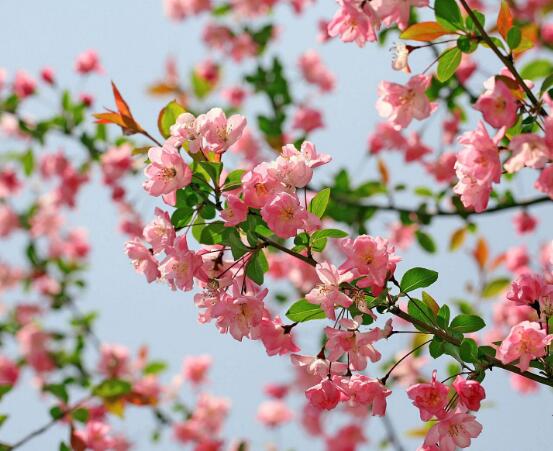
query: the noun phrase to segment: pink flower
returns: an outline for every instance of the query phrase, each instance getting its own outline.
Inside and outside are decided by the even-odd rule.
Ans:
[[[77,56],[75,63],[75,69],[78,73],[83,74],[89,74],[93,72],[97,72],[99,74],[103,74],[104,70],[100,63],[99,57],[96,51],[92,50],[87,50]]]
[[[51,336],[47,333],[40,329],[33,323],[29,323],[18,331],[16,337],[21,349],[23,355],[28,364],[38,373],[45,373],[53,370],[55,366],[47,346],[51,339]]]
[[[245,174],[242,178],[242,188],[244,195],[244,200],[247,205],[256,208],[261,208],[267,205],[273,199],[275,195],[283,190],[282,185],[275,175],[275,171],[270,171],[267,163],[261,163]]]
[[[539,177],[536,181],[534,185],[535,188],[549,196],[553,200],[553,165],[550,165],[543,169]]]
[[[335,266],[326,262],[324,262],[316,265],[316,270],[319,280],[323,283],[318,285],[304,296],[310,303],[320,305],[325,312],[328,318],[335,320],[335,306],[337,305],[348,308],[353,302],[347,295],[340,291],[340,284],[353,280],[353,274],[349,272],[341,274]]]
[[[309,83],[316,85],[323,92],[331,92],[334,88],[335,82],[335,78],[333,75],[323,63],[318,54],[313,50],[309,50],[300,56],[298,63],[299,68],[305,80]]]
[[[546,289],[545,283],[542,277],[536,274],[528,273],[522,273],[516,280],[512,282],[510,289],[506,296],[510,300],[514,302],[518,305],[531,305],[538,301]]]
[[[171,147],[152,147],[148,152],[148,156],[150,160],[150,164],[145,168],[144,172],[148,179],[144,183],[144,189],[151,195],[156,197],[165,194],[171,193],[190,184],[192,176],[191,170],[185,163],[175,148]]]
[[[265,311],[265,306],[263,300],[268,293],[267,289],[243,293],[241,288],[236,281],[233,286],[233,294],[224,296],[221,302],[217,303],[212,310],[212,315],[217,318],[217,327],[221,333],[225,333],[229,332],[236,340],[240,341],[249,335],[253,328],[257,327],[262,321]]]
[[[459,81],[463,84],[470,79],[470,78],[477,69],[477,65],[474,61],[469,54],[463,53],[462,57],[461,62],[455,73]]]
[[[454,451],[458,448],[466,448],[470,446],[472,438],[478,437],[482,430],[481,424],[477,422],[473,415],[462,413],[452,413],[438,421],[428,432],[423,445],[430,448],[426,448],[431,450],[433,445],[438,444],[440,451]]]
[[[497,357],[502,363],[507,364],[519,359],[517,366],[523,371],[527,371],[531,360],[546,355],[546,351],[545,347],[553,341],[553,335],[546,335],[545,331],[541,329],[538,322],[523,321],[512,328],[508,335],[501,344],[498,350]]]
[[[165,249],[166,257],[159,266],[159,270],[162,276],[169,284],[173,290],[177,289],[185,291],[190,291],[193,287],[193,277],[198,275],[203,263],[201,256],[190,250],[187,243],[186,235],[182,235],[175,239],[173,246]]]
[[[5,357],[0,355],[0,386],[11,386],[15,385],[19,377],[19,368],[16,363]]]
[[[282,238],[288,238],[296,235],[298,230],[304,227],[305,220],[307,219],[307,211],[301,206],[297,196],[282,192],[274,197],[270,203],[266,204],[261,210],[262,217],[266,222],[270,229],[278,236]]]
[[[282,399],[286,397],[290,390],[290,385],[284,384],[279,384],[269,383],[264,386],[264,393],[272,398],[277,399]]]
[[[23,99],[30,96],[34,94],[36,90],[36,82],[26,71],[20,70],[16,72],[13,84],[13,90],[17,97]]]
[[[458,376],[452,384],[459,396],[459,400],[462,405],[468,409],[474,411],[479,411],[481,402],[486,396],[485,390],[479,382],[475,380],[470,380],[466,379],[461,376]]]
[[[407,394],[414,404],[419,410],[421,420],[426,421],[430,420],[434,416],[441,419],[446,414],[445,409],[448,402],[448,398],[449,388],[444,384],[437,381],[437,374],[434,370],[432,377],[432,381],[429,383],[421,383],[413,385],[407,389]]]
[[[410,135],[405,148],[405,153],[404,157],[406,162],[420,161],[423,156],[433,153],[431,149],[422,142],[421,136],[418,133],[414,132]]]
[[[42,80],[46,83],[50,85],[54,85],[55,83],[55,75],[53,69],[50,67],[44,67],[41,71],[40,73]]]
[[[342,427],[332,436],[326,437],[326,451],[356,451],[360,445],[367,442],[367,440],[363,433],[363,427],[357,424],[350,424]]]
[[[516,232],[519,234],[529,233],[533,231],[536,227],[538,221],[534,215],[530,215],[527,211],[523,210],[516,213],[513,217],[513,221],[515,228]]]
[[[504,82],[500,80],[491,79],[485,84],[487,91],[480,96],[473,108],[481,112],[486,122],[498,129],[504,126],[508,128],[512,126],[516,122],[517,118],[518,102]]]
[[[211,0],[164,0],[163,4],[165,13],[170,19],[177,21],[182,20],[191,15],[196,15],[204,11],[211,11]]]
[[[386,122],[377,124],[375,132],[370,135],[368,139],[368,149],[371,154],[376,154],[383,150],[403,150],[407,145],[407,141],[403,136],[400,131],[396,130],[393,125]]]
[[[530,260],[529,257],[528,252],[525,246],[520,246],[509,249],[505,254],[505,264],[507,268],[511,271],[515,273],[519,273],[527,271]]]
[[[501,175],[501,165],[497,145],[503,134],[503,129],[492,139],[488,134],[482,122],[480,122],[476,130],[472,132],[467,132],[460,137],[459,141],[464,147],[458,155],[455,166],[458,182],[453,191],[460,195],[464,206],[478,212],[484,211],[487,206],[493,183],[499,183]]]
[[[281,319],[277,316],[272,320],[266,317],[262,319],[258,327],[255,335],[259,337],[265,347],[266,351],[269,356],[278,355],[284,355],[295,352],[298,352],[300,349],[294,341],[294,337],[290,328],[286,328],[282,323]]]
[[[426,168],[429,173],[432,174],[438,183],[450,183],[455,176],[455,165],[457,158],[455,154],[450,152],[444,152],[432,163],[426,165]]]
[[[188,357],[184,360],[182,372],[185,378],[193,384],[198,385],[204,383],[206,379],[207,373],[211,366],[213,361],[212,357],[208,355],[201,355],[199,356],[194,356]]]
[[[301,130],[307,134],[319,128],[323,128],[324,126],[321,113],[319,110],[305,106],[300,106],[294,115],[293,118],[292,128]]]
[[[221,213],[221,217],[225,222],[225,227],[234,227],[243,222],[247,219],[248,213],[248,206],[237,196],[232,194],[227,197],[227,206]]]
[[[20,224],[19,222],[19,218],[10,206],[6,204],[0,204],[0,237],[6,237],[11,234],[14,230],[18,228]]]
[[[191,153],[196,153],[202,150],[202,140],[200,126],[201,125],[191,113],[186,112],[179,115],[175,123],[170,128],[171,138],[176,146],[184,145],[187,151]]]
[[[100,158],[102,172],[103,174],[103,182],[108,185],[113,185],[133,168],[132,147],[128,144],[124,144],[122,145],[109,148]]]
[[[17,194],[21,190],[22,184],[18,177],[16,172],[10,168],[4,168],[0,170],[0,198],[11,197]]]
[[[139,239],[136,238],[125,243],[125,253],[131,260],[136,271],[144,274],[148,282],[151,283],[160,277],[157,260],[153,257],[152,253],[141,243]]]
[[[394,248],[386,239],[379,237],[373,237],[366,235],[359,235],[355,240],[345,239],[342,242],[343,251],[346,257],[346,261],[341,265],[340,270],[353,272],[354,277],[359,277],[364,276],[363,280],[358,282],[358,286],[363,287],[371,286],[376,292],[385,285],[388,273],[393,274],[397,263],[401,260],[394,253]]]
[[[527,394],[536,392],[539,387],[538,383],[523,376],[516,374],[511,374],[510,380],[512,385],[514,389],[523,394]]]
[[[102,422],[93,420],[86,423],[85,429],[77,430],[74,433],[84,444],[86,448],[95,451],[108,451],[113,449],[114,443],[113,439],[109,435],[111,428],[110,426]]]
[[[431,76],[425,75],[416,75],[410,79],[406,86],[384,81],[379,84],[378,91],[379,98],[376,105],[377,110],[380,115],[385,118],[398,130],[407,127],[413,119],[421,120],[430,116],[438,106],[434,103],[431,103],[428,99],[425,92],[429,85],[431,80]]]
[[[311,405],[321,410],[331,410],[335,408],[340,400],[343,393],[343,390],[337,386],[335,382],[327,378],[325,378],[318,384],[306,390],[305,395]]]
[[[129,351],[126,347],[119,345],[102,344],[100,352],[100,361],[98,365],[98,371],[108,378],[121,378],[127,376],[129,376],[130,372]]]
[[[156,207],[155,212],[155,219],[143,228],[143,234],[145,241],[151,245],[154,253],[158,253],[163,251],[167,248],[173,246],[176,236],[175,230],[172,224],[168,213]]]
[[[377,33],[380,27],[380,21],[370,2],[357,2],[353,0],[339,0],[340,8],[336,13],[328,25],[328,34],[332,37],[340,36],[340,39],[344,42],[356,42],[359,47],[363,47],[367,41],[375,42],[377,38]]]
[[[512,152],[512,156],[504,165],[505,169],[510,173],[516,172],[526,166],[532,168],[539,169],[543,168],[553,155],[544,138],[535,134],[526,133],[513,137],[508,147]]]
[[[213,108],[204,115],[202,115],[197,119],[203,138],[203,149],[219,153],[223,153],[239,139],[246,125],[246,121],[245,117],[237,114],[230,116],[228,120],[223,110],[219,108]]]
[[[375,0],[372,5],[385,26],[390,27],[397,24],[400,30],[404,30],[408,25],[411,11],[411,7],[424,7],[428,6],[429,2],[428,0]]]
[[[278,427],[292,420],[294,416],[292,412],[282,401],[276,400],[264,401],[259,407],[257,413],[257,419],[263,423],[266,427],[273,428]]]
[[[242,87],[238,86],[232,86],[225,89],[221,91],[221,95],[229,104],[235,108],[240,108],[245,100],[247,93]]]
[[[332,327],[326,327],[325,330],[328,340],[325,346],[328,352],[328,359],[332,361],[338,360],[343,354],[348,353],[350,365],[353,370],[364,370],[367,365],[367,358],[374,362],[380,360],[381,354],[374,348],[373,343],[384,337],[381,329],[375,328],[368,332],[359,332],[358,328],[362,323],[362,316],[357,316],[354,320],[346,319],[339,320],[344,330],[339,330]]]
[[[384,416],[386,412],[386,399],[392,392],[387,388],[377,379],[373,379],[361,374],[355,374],[348,379],[344,378],[343,388],[349,398],[349,402],[355,406],[370,406],[372,415],[377,416]]]
[[[417,229],[417,224],[404,225],[400,222],[394,222],[390,227],[390,237],[389,239],[391,243],[401,249],[407,249],[413,242],[415,238],[415,233]]]

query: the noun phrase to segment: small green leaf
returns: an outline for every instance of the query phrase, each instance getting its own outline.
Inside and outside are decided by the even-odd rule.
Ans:
[[[183,228],[189,224],[194,214],[194,210],[189,207],[179,208],[175,210],[171,216],[171,222],[176,229],[178,230]]]
[[[459,353],[462,360],[469,363],[474,363],[478,361],[478,347],[475,341],[469,338],[465,338],[461,343]]]
[[[440,308],[437,315],[437,321],[439,326],[443,329],[447,329],[449,325],[450,315],[450,310],[448,306],[444,304]]]
[[[324,215],[330,198],[330,188],[325,188],[318,193],[311,201],[309,207],[309,211],[320,218]]]
[[[167,369],[167,365],[165,362],[161,361],[153,361],[149,363],[148,363],[144,369],[143,368],[143,373],[146,375],[153,375],[161,373]]]
[[[434,6],[436,21],[445,28],[453,31],[457,30],[464,29],[464,22],[458,5],[455,0],[436,0]]]
[[[131,383],[123,380],[117,379],[107,379],[92,389],[92,393],[96,396],[103,398],[114,398],[122,396],[127,394],[131,392],[132,387]]]
[[[321,309],[319,305],[309,303],[306,299],[300,299],[292,305],[286,313],[287,318],[294,322],[306,322],[311,320],[322,319],[326,318],[325,312]]]
[[[437,70],[437,77],[439,81],[444,82],[450,79],[455,73],[460,64],[462,57],[462,51],[458,48],[451,48],[442,53],[439,58]]]
[[[457,332],[464,333],[469,333],[478,331],[485,327],[485,323],[483,319],[475,315],[471,315],[463,314],[455,317],[450,325],[450,330]]]
[[[407,271],[403,276],[400,283],[400,288],[402,292],[406,293],[415,290],[415,289],[427,287],[433,284],[438,278],[438,273],[435,271],[420,267],[415,267]]]
[[[61,419],[64,415],[64,413],[60,406],[54,406],[49,410],[50,416],[51,416],[53,420],[57,420]]]
[[[161,134],[164,138],[168,138],[170,135],[170,127],[175,124],[177,119],[179,115],[186,112],[185,108],[174,100],[166,105],[160,112],[158,119],[158,128]]]
[[[86,423],[88,421],[89,415],[89,410],[85,408],[81,408],[74,410],[71,415],[73,419],[82,423]]]
[[[433,325],[436,321],[435,316],[431,309],[427,306],[421,301],[417,299],[411,299],[408,304],[408,314],[418,320],[424,323],[429,325]],[[428,332],[425,328],[414,325],[417,329],[423,332]]]
[[[443,355],[444,351],[444,342],[440,339],[438,337],[434,337],[429,346],[429,352],[431,356],[435,359]]]
[[[520,45],[522,37],[522,36],[520,28],[516,26],[514,26],[508,31],[506,40],[511,50],[517,49],[516,48]]]
[[[508,278],[498,278],[488,282],[485,286],[482,291],[482,297],[486,299],[495,297],[501,293],[510,284],[511,280]]]
[[[415,233],[417,240],[417,241],[422,248],[426,251],[430,253],[435,253],[437,249],[434,241],[432,237],[426,233],[419,230],[418,229]]]
[[[262,251],[256,251],[250,258],[246,267],[246,275],[252,280],[259,285],[262,285],[264,280],[264,274],[268,269],[268,264],[265,256]]]
[[[520,74],[523,79],[527,79],[534,80],[552,75],[553,71],[553,64],[549,60],[543,59],[537,59],[527,64],[521,69]]]

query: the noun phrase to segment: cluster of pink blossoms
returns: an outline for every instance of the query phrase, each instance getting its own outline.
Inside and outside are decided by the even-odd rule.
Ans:
[[[438,421],[428,431],[423,446],[418,449],[426,451],[436,449],[447,451],[454,451],[458,448],[466,448],[470,446],[471,439],[477,437],[482,430],[482,426],[476,421],[474,416],[467,413],[467,411],[479,411],[482,400],[486,397],[485,391],[478,381],[466,379],[459,375],[452,384],[458,401],[456,409],[452,411],[447,408],[450,403],[450,387],[436,380],[437,374],[434,370],[431,382],[415,384],[407,389],[407,395],[419,410],[421,421],[428,421],[434,418]]]
[[[367,41],[372,42],[377,41],[377,34],[382,24],[388,27],[396,25],[402,30],[407,28],[409,20],[411,7],[425,7],[429,5],[429,0],[375,0],[371,1],[355,0],[336,0],[340,7],[331,21],[327,24],[328,34],[332,37],[339,36],[343,42],[355,42],[359,47],[363,47]]]

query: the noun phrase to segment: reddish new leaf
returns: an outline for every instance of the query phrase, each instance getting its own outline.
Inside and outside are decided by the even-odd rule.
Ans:
[[[421,22],[413,25],[406,29],[400,36],[401,39],[417,41],[424,42],[430,42],[440,37],[445,35],[452,34],[452,31],[444,28],[443,26],[436,22]]]
[[[506,1],[503,0],[500,9],[497,20],[497,28],[502,37],[506,40],[508,31],[512,28],[513,24],[513,19],[512,14],[508,5]]]
[[[489,257],[489,250],[488,245],[485,239],[481,237],[478,240],[475,248],[473,252],[473,255],[478,265],[481,270],[485,268],[487,262]]]
[[[97,123],[109,124],[110,123],[116,124],[122,128],[124,134],[130,135],[144,132],[144,129],[136,121],[133,116],[128,105],[121,95],[116,85],[112,81],[112,87],[115,101],[118,112],[107,109],[108,113],[98,113],[93,115],[97,119]]]

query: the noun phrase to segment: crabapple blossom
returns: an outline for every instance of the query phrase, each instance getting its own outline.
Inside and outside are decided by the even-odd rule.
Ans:
[[[484,120],[496,129],[503,127],[511,127],[517,121],[517,116],[518,102],[504,82],[500,80],[490,79],[485,84],[487,91],[480,96],[474,107],[474,108],[482,113]]]
[[[384,416],[386,413],[386,398],[392,394],[391,390],[385,387],[379,380],[370,378],[362,374],[354,374],[349,380],[343,379],[342,386],[352,405],[370,406],[372,415],[377,416]]]
[[[227,118],[223,110],[219,108],[213,108],[204,115],[197,118],[199,129],[203,137],[203,143],[202,148],[206,150],[218,153],[223,153],[240,138],[246,125],[246,120],[243,116],[236,114]]]
[[[190,381],[192,384],[197,385],[204,383],[206,380],[207,373],[213,362],[213,358],[209,355],[201,355],[199,356],[194,356],[188,357],[184,360],[182,372],[185,379]]]
[[[257,413],[257,419],[269,428],[275,428],[289,422],[293,419],[293,413],[281,400],[270,400],[262,403],[259,407]]]
[[[439,419],[437,423],[433,425],[427,434],[423,445],[430,448],[438,443],[440,451],[454,451],[458,448],[465,448],[469,447],[471,443],[471,439],[478,437],[482,430],[482,425],[476,421],[475,416],[464,413],[451,413],[443,418]]]
[[[486,396],[485,390],[478,381],[465,379],[461,376],[457,376],[452,385],[458,394],[460,403],[469,410],[479,411],[481,402]]]
[[[530,215],[527,211],[523,210],[524,211],[517,212],[513,217],[513,221],[515,229],[518,234],[522,234],[529,233],[535,230],[536,226],[538,222],[536,216]]]
[[[546,349],[544,348],[553,342],[553,334],[547,335],[537,322],[524,321],[514,326],[513,326],[507,337],[502,341],[497,353],[497,357],[502,363],[507,364],[519,359],[518,367],[522,371],[527,371],[531,360],[546,355]]]
[[[151,253],[142,243],[138,238],[128,241],[125,245],[125,251],[127,255],[131,260],[134,267],[137,272],[144,274],[148,283],[150,283],[158,279],[161,275],[161,274],[158,268],[158,263]]]
[[[150,163],[144,170],[147,179],[144,183],[144,189],[151,195],[156,197],[165,194],[169,194],[190,184],[192,176],[192,172],[174,147],[152,147],[148,152]]]
[[[305,395],[311,405],[321,410],[331,410],[335,408],[339,402],[343,394],[343,390],[331,379],[325,378],[318,384],[306,390]]]
[[[143,234],[144,240],[152,246],[153,253],[158,253],[163,251],[169,247],[173,246],[176,236],[175,230],[172,224],[168,213],[156,207],[155,212],[155,219],[143,228]]]
[[[448,402],[449,388],[444,384],[437,381],[437,372],[434,370],[432,377],[432,381],[428,383],[421,383],[413,385],[407,389],[407,394],[414,404],[419,409],[421,421],[429,421],[432,417],[441,418],[446,414],[445,408]]]
[[[536,189],[544,193],[552,199],[553,199],[553,165],[549,165],[541,171],[539,176],[534,185]]]
[[[438,106],[434,103],[430,103],[425,93],[431,81],[431,77],[426,75],[418,75],[411,77],[406,86],[390,82],[381,82],[378,87],[378,94],[379,98],[376,105],[377,110],[381,117],[386,118],[397,130],[401,130],[409,125],[413,119],[422,120],[430,116]]]
[[[0,386],[12,386],[16,384],[19,377],[19,368],[16,363],[4,356],[0,355]]]
[[[89,74],[95,72],[101,74],[105,71],[104,70],[100,63],[99,57],[96,51],[92,50],[87,50],[77,56],[75,63],[75,69],[78,73],[83,74]]]
[[[175,239],[173,246],[169,247],[165,249],[166,257],[159,266],[159,270],[163,279],[167,281],[173,290],[178,289],[184,291],[188,291],[192,289],[193,285],[193,277],[200,275],[203,263],[201,256],[190,250],[188,246],[186,235],[181,235]]]
[[[316,85],[323,92],[331,92],[334,88],[335,82],[335,78],[334,76],[323,63],[319,55],[313,50],[309,50],[301,55],[298,61],[298,65],[303,77],[308,83]]]
[[[504,165],[505,169],[510,173],[516,172],[525,167],[529,167],[539,169],[543,168],[548,160],[552,158],[553,154],[543,138],[535,134],[523,134],[513,137],[508,147],[512,152],[512,156]]]
[[[380,27],[380,20],[376,12],[370,2],[358,2],[354,0],[338,0],[340,7],[332,19],[327,25],[328,34],[332,37],[340,36],[340,39],[344,42],[355,42],[359,47],[363,47],[367,41],[374,42],[377,38],[377,33]]]
[[[353,302],[347,295],[340,291],[340,285],[345,282],[350,282],[353,278],[353,273],[347,272],[341,274],[335,266],[327,262],[323,262],[316,265],[316,271],[319,279],[322,283],[318,285],[305,295],[305,299],[312,304],[320,305],[329,319],[335,320],[335,306],[338,305],[347,309]]]
[[[411,8],[426,7],[430,4],[428,0],[375,0],[372,5],[376,11],[381,20],[383,25],[388,26],[397,25],[401,31],[408,27],[411,12]]]
[[[282,238],[288,238],[296,235],[298,229],[303,228],[307,219],[307,211],[301,206],[297,196],[284,192],[278,194],[268,203],[261,209],[261,215],[271,230],[278,236]]]

